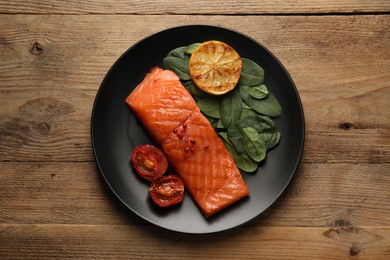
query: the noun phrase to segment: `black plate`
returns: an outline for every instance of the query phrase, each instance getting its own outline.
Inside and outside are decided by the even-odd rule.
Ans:
[[[298,166],[303,149],[304,139],[304,115],[298,92],[293,82],[287,72],[277,58],[259,43],[244,35],[224,28],[202,25],[192,25],[173,28],[159,32],[140,41],[123,54],[111,68],[103,81],[97,94],[92,113],[91,130],[93,148],[97,163],[100,170],[111,189],[124,204],[136,214],[149,222],[166,229],[186,233],[211,233],[226,230],[243,224],[254,218],[263,212],[277,200],[290,182]],[[267,153],[267,158],[256,174],[242,174],[250,191],[250,196],[215,215],[208,219],[205,219],[187,193],[181,206],[162,209],[155,206],[148,196],[148,183],[138,178],[129,162],[129,158],[134,148],[139,145],[152,142],[124,101],[128,95],[143,79],[153,66],[163,66],[162,61],[169,51],[177,47],[188,45],[195,42],[203,42],[208,40],[219,40],[227,43],[233,47],[242,57],[252,59],[265,69],[265,76],[266,85],[281,103],[283,110],[282,116],[275,121],[281,133],[281,141],[276,147]]]

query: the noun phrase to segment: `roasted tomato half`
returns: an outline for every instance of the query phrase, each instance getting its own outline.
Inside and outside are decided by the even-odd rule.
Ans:
[[[158,148],[152,145],[145,144],[137,147],[134,151],[131,157],[131,161],[133,166],[140,176],[148,180],[153,181],[163,176],[166,171],[168,166],[168,162],[166,157],[164,153]]]
[[[178,175],[166,175],[152,182],[149,189],[149,193],[152,199],[155,203],[161,207],[165,207],[177,204],[183,200],[184,196],[184,185],[182,181]]]

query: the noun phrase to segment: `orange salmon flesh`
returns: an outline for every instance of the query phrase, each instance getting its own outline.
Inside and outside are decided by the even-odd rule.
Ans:
[[[206,218],[220,211],[226,207],[249,195],[249,191],[233,159],[207,119],[200,111],[191,95],[184,87],[176,74],[172,71],[154,67],[146,76],[142,82],[137,86],[127,98],[126,102],[156,142],[160,144],[170,163],[176,172],[183,180],[185,187]]]

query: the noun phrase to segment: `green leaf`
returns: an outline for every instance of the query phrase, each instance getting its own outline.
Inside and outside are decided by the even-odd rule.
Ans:
[[[189,81],[183,81],[181,82],[183,85],[190,93],[195,99],[196,100],[198,100],[207,97],[212,97],[212,95],[205,92],[198,88],[195,83],[191,80],[187,80]]]
[[[280,133],[278,130],[272,129],[268,128],[270,129],[266,129],[260,133],[260,135],[266,144],[267,151],[268,150],[272,148],[278,144],[280,140]]]
[[[219,120],[212,126],[216,129],[220,129],[225,130],[225,128],[223,124],[222,123],[221,119],[217,119]]]
[[[171,57],[170,56],[179,58],[185,60],[183,59],[187,59],[189,60],[188,56],[184,54],[186,53],[185,52],[187,48],[187,46],[181,46],[183,47],[179,47],[172,50],[168,53],[167,57]]]
[[[251,127],[255,129],[259,134],[265,143],[268,150],[273,147],[279,142],[280,138],[280,134],[275,124],[269,117],[265,116],[255,115],[257,116],[249,116],[244,118],[237,121],[227,130],[227,134],[229,139],[234,146],[237,151],[241,153],[245,153],[243,130],[244,128]]]
[[[259,162],[263,160],[265,158],[266,154],[266,147],[265,143],[258,133],[257,130],[251,127],[247,127],[243,128],[243,134],[244,146],[245,150],[247,153],[254,161]]]
[[[246,118],[246,117],[258,115],[259,114],[255,111],[253,109],[243,102],[242,101],[243,107],[240,119]]]
[[[279,117],[282,113],[282,109],[279,103],[275,97],[271,92],[269,92],[266,98],[260,99],[256,99],[251,96],[246,92],[240,89],[240,93],[243,101],[253,109],[260,114],[272,117]]]
[[[264,76],[265,72],[264,72],[263,68],[253,61],[245,58],[242,58],[242,68],[239,83],[246,86],[257,86],[264,83]]]
[[[176,74],[181,80],[191,80],[191,77],[189,71],[189,61],[186,59],[182,59],[178,57],[174,56],[169,56],[163,59],[164,66],[168,69],[173,70]]]
[[[246,172],[250,173],[254,172],[257,168],[259,164],[252,159],[245,153],[238,153],[235,149],[231,142],[229,140],[226,132],[220,132],[219,134],[222,138],[223,143],[235,162],[237,167],[242,170]]]
[[[191,55],[196,48],[200,45],[202,44],[200,43],[194,43],[189,45],[188,45],[186,49],[185,50],[185,54],[190,55]]]
[[[215,130],[225,130],[225,129],[221,121],[221,119],[211,117],[207,116],[206,117],[212,126]]]
[[[241,97],[239,93],[236,89],[233,89],[233,90],[222,96],[219,109],[222,122],[226,129],[229,128],[232,123],[240,119],[243,108],[242,101]]]
[[[208,98],[201,99],[196,102],[196,103],[199,108],[201,112],[208,116],[215,118],[221,118],[220,114],[219,110],[220,111],[219,107],[220,101],[217,97],[206,97]]]
[[[240,88],[247,93],[252,97],[256,99],[261,99],[267,97],[267,96],[269,92],[265,84],[263,84],[256,86],[247,86],[240,84],[239,87]]]

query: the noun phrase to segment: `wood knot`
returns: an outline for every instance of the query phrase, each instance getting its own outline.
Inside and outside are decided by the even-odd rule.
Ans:
[[[349,253],[351,256],[355,256],[359,254],[362,250],[361,245],[360,245],[357,243],[353,243],[350,249]]]
[[[39,124],[38,125],[38,132],[42,135],[47,135],[49,132],[51,127],[50,126],[48,123],[41,123]]]
[[[348,122],[344,122],[339,124],[339,128],[345,130],[345,131],[349,131],[353,129],[355,127],[354,124]]]
[[[27,100],[23,105],[19,107],[19,111],[23,114],[25,118],[35,118],[42,122],[42,121],[46,122],[51,121],[44,118],[53,118],[59,116],[66,115],[74,111],[72,104],[58,99],[50,98],[34,98],[36,99]]]
[[[30,47],[30,52],[34,55],[38,55],[42,53],[43,51],[43,47],[44,47],[41,43],[37,42],[34,42],[32,45],[31,49]]]
[[[337,218],[339,219],[336,219],[330,224],[331,228],[323,233],[323,235],[329,238],[333,238],[340,237],[350,236],[358,233],[361,230],[357,227],[354,227],[352,223],[348,220],[341,218]]]
[[[333,227],[349,227],[353,226],[351,222],[348,220],[341,218],[334,220],[332,224],[330,225]]]

